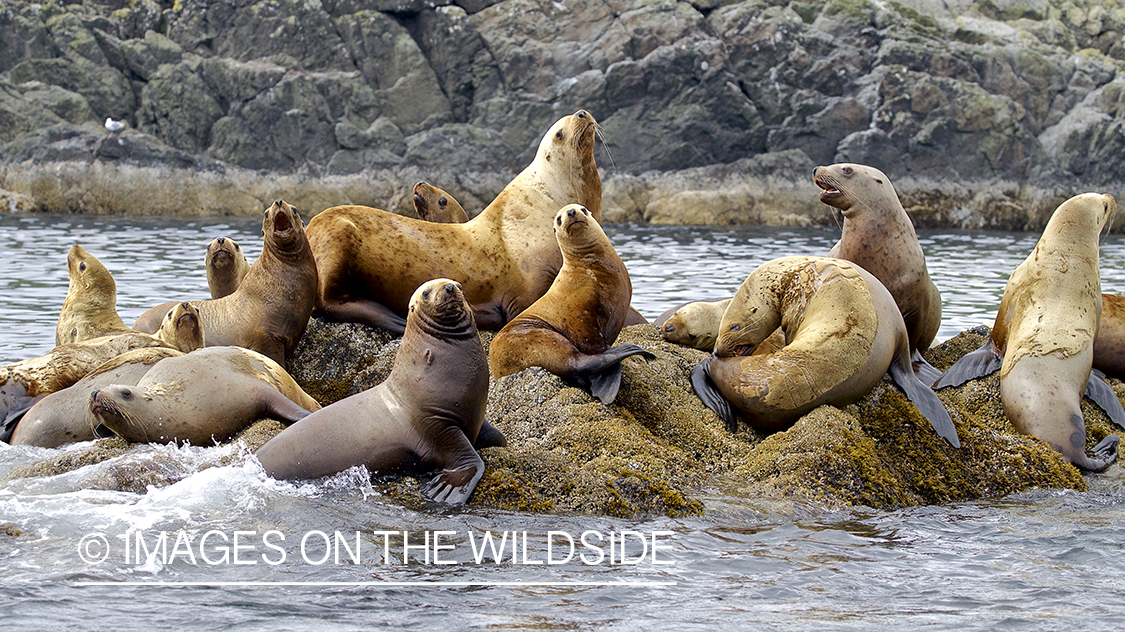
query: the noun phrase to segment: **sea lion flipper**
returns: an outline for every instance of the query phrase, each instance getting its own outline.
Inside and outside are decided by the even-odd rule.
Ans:
[[[911,360],[916,377],[926,386],[930,386],[943,376],[942,372],[931,364],[922,356],[920,351],[916,349],[912,355]]]
[[[354,299],[328,302],[327,300],[317,302],[316,309],[319,313],[331,320],[343,322],[356,322],[385,329],[399,335],[404,334],[406,327],[406,320],[381,303],[367,299]]]
[[[476,450],[478,450],[489,447],[507,447],[507,441],[502,432],[487,420],[483,420],[482,425],[476,440],[473,445]]]
[[[1118,455],[1119,443],[1119,438],[1115,435],[1109,435],[1093,447],[1091,451],[1096,459],[1105,465],[1097,471],[1103,471],[1116,461]]]
[[[597,399],[604,404],[611,404],[615,399],[620,387],[621,377],[621,366],[619,361],[601,370],[593,373],[588,376],[590,392]]]
[[[706,406],[717,414],[725,423],[727,429],[732,432],[738,431],[738,420],[734,415],[730,405],[714,384],[709,373],[709,368],[715,357],[711,356],[694,367],[690,375],[693,388],[697,395]]]
[[[912,370],[902,367],[897,360],[891,364],[888,371],[894,381],[903,391],[911,402],[915,404],[919,411],[931,424],[936,433],[947,440],[953,447],[960,448],[960,441],[955,427],[947,410],[933,390],[917,379]]]
[[[639,355],[647,359],[655,359],[655,355],[636,344],[627,343],[611,347],[601,354],[594,356],[589,356],[585,359],[582,371],[575,376],[581,384],[588,386],[593,396],[605,404],[611,404],[614,400],[620,387],[621,375],[621,362],[626,358]]]
[[[1000,369],[1003,360],[1003,356],[992,339],[990,338],[983,346],[965,355],[949,368],[933,386],[935,390],[950,386],[958,386],[967,381],[988,375]]]
[[[277,420],[288,426],[308,416],[311,412],[298,405],[273,388],[265,387],[263,397],[267,416]]]
[[[1106,375],[1097,369],[1092,369],[1085,390],[1084,395],[1089,398],[1103,410],[1113,423],[1125,429],[1125,410],[1116,394],[1104,379]]]
[[[485,464],[460,428],[453,424],[432,438],[433,447],[442,463],[439,467],[444,467],[422,477],[420,491],[423,497],[429,500],[457,505],[465,504],[485,471]]]

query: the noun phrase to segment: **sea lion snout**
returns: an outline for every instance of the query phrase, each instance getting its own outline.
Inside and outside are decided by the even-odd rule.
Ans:
[[[219,237],[218,236],[217,241],[220,246],[224,244],[225,244],[225,237]]]

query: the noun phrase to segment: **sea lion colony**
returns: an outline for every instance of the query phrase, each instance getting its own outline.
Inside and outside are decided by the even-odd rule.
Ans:
[[[612,346],[623,325],[638,321],[627,271],[600,227],[601,185],[593,155],[597,122],[581,109],[550,126],[531,164],[472,220],[449,194],[423,182],[414,188],[418,214],[431,222],[355,205],[326,209],[305,227],[295,209],[278,199],[264,212],[262,257],[248,266],[236,244],[220,237],[208,246],[207,274],[223,277],[211,300],[158,305],[137,320],[137,330],[163,330],[152,338],[125,327],[115,310],[116,288],[108,269],[77,245],[68,256],[70,283],[51,354],[3,368],[4,440],[49,446],[116,433],[132,441],[219,442],[262,415],[293,424],[258,452],[267,473],[278,477],[317,478],[363,463],[373,475],[409,472],[422,476],[424,498],[460,504],[466,502],[485,468],[475,449],[504,443],[503,435],[482,417],[490,380],[541,365],[611,404],[620,380],[620,362],[631,355],[654,356],[637,345]],[[914,229],[886,175],[871,166],[843,164],[817,168],[813,180],[823,201],[845,215],[841,240],[826,257],[790,257],[768,262],[752,273],[734,299],[673,307],[656,322],[669,341],[715,351],[690,373],[697,394],[733,429],[741,421],[768,431],[784,429],[817,405],[848,403],[866,394],[887,372],[950,445],[960,445],[952,419],[929,386],[941,373],[921,359],[941,323],[940,295],[929,278]],[[1072,412],[1084,389],[1121,424],[1125,410],[1090,366],[1095,361],[1115,372],[1124,335],[1116,309],[1098,336],[1102,306],[1097,267],[1097,234],[1113,219],[1113,198],[1086,193],[1062,204],[1029,261],[1042,252],[1081,252],[1084,263],[1063,275],[1014,272],[981,366],[943,378],[938,387],[1001,367],[1005,411],[1020,431],[1041,437],[1079,468],[1101,471],[1117,458],[1117,437],[1101,442],[1092,458],[1084,455],[1081,416]],[[294,383],[283,367],[315,310],[326,318],[378,326],[405,334],[390,377],[382,384],[323,409]],[[1047,306],[1059,314],[1041,329],[1024,322],[1045,315],[1029,309],[1030,297],[1061,290],[1081,298]],[[1057,383],[1044,384],[1008,365],[1058,374]],[[1057,415],[1037,404],[1045,390],[1067,405]],[[75,344],[104,349],[95,360],[74,361]],[[500,330],[486,356],[477,328]],[[1068,344],[1044,353],[1036,336]],[[219,397],[208,397],[225,378],[235,385]],[[338,423],[355,418],[360,410],[368,413],[359,427]],[[169,348],[157,353],[132,351],[139,346]],[[133,338],[107,346],[113,336]],[[240,410],[235,421],[222,412]]]

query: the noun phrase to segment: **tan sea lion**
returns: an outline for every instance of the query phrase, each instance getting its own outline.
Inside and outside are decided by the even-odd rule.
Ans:
[[[1097,335],[1094,342],[1093,357],[1092,365],[1094,369],[1106,374],[1125,379],[1125,296],[1102,293],[1102,310]]]
[[[282,200],[276,200],[265,212],[262,229],[264,237],[262,251],[235,292],[220,299],[188,301],[199,309],[208,346],[237,346],[257,351],[285,367],[286,358],[293,350],[306,330],[315,300],[318,274],[300,217],[294,209]],[[146,311],[133,325],[139,332],[155,329],[156,317],[170,304],[166,303]]]
[[[620,386],[622,360],[633,355],[656,356],[634,344],[612,346],[625,322],[631,298],[631,283],[626,268],[591,212],[580,205],[572,204],[559,210],[555,218],[555,233],[563,258],[562,267],[547,292],[499,331],[490,344],[489,365],[493,377],[498,379],[532,366],[539,366],[587,389],[602,403],[612,403]]]
[[[32,445],[52,448],[71,443],[97,439],[94,428],[87,417],[90,392],[115,384],[124,385],[135,385],[153,365],[166,358],[184,355],[179,350],[163,347],[150,347],[130,351],[100,365],[73,385],[48,395],[36,402],[18,422],[10,440],[11,445]]]
[[[731,405],[743,413],[753,427],[765,431],[783,430],[812,409],[824,404],[843,406],[864,396],[888,373],[935,429],[956,448],[961,444],[947,411],[933,391],[914,376],[906,327],[891,294],[878,280],[860,266],[841,259],[808,257],[785,257],[762,264],[741,285],[723,317],[713,355],[692,370],[692,385],[706,405],[716,411],[733,431],[738,426]],[[786,345],[771,355],[752,355],[758,345],[781,327]]]
[[[663,339],[670,342],[706,351],[712,351],[717,337],[722,316],[732,300],[730,299],[715,301],[694,301],[681,304],[669,309],[658,317],[654,322],[660,328]]]
[[[205,260],[206,275],[212,299],[218,299],[232,294],[239,286],[249,271],[250,267],[239,244],[232,239],[221,237],[214,239],[209,243]]]
[[[415,184],[413,188],[413,203],[415,211],[420,220],[437,223],[464,223],[468,221],[468,215],[461,205],[453,197],[443,190],[422,181]]]
[[[69,249],[67,260],[69,283],[67,294],[60,312],[56,332],[56,345],[79,342],[115,333],[125,333],[131,331],[120,318],[116,310],[116,284],[110,272],[97,258],[77,244]]]
[[[980,348],[961,357],[936,384],[934,388],[957,385],[1000,369],[1001,400],[1006,415],[1018,431],[1038,437],[1060,452],[1065,460],[1084,470],[1103,472],[1117,457],[1118,437],[1111,434],[1093,448],[1094,457],[1085,454],[1086,432],[1080,405],[1084,393],[1100,405],[1118,425],[1125,423],[1125,412],[1115,394],[1103,380],[1090,374],[1103,304],[1100,291],[1099,240],[1101,230],[1111,224],[1115,211],[1114,197],[1090,192],[1070,198],[1055,210],[1033,252],[1010,275],[988,342]]]
[[[195,445],[212,445],[225,440],[261,418],[277,419],[287,425],[296,422],[321,406],[301,389],[281,365],[262,354],[244,348],[227,346],[205,348],[183,356],[165,359],[153,366],[135,385],[111,385],[89,394],[88,405],[95,422],[130,442],[186,442]]]
[[[469,304],[456,281],[437,279],[421,285],[411,298],[406,328],[390,376],[379,385],[325,407],[280,433],[258,450],[256,455],[270,476],[281,479],[310,479],[329,475],[363,464],[373,476],[413,471],[423,474],[422,495],[428,499],[455,504],[466,502],[484,472],[485,465],[473,447],[484,418],[489,382],[487,363]]]
[[[940,327],[942,307],[940,293],[930,278],[924,255],[911,220],[903,208],[892,184],[885,174],[870,166],[841,163],[814,169],[814,181],[823,191],[819,197],[822,202],[841,211],[844,218],[840,240],[827,255],[857,263],[881,281],[892,294],[907,326],[915,371],[924,383],[932,384],[942,373],[923,359],[921,353],[930,347]]]
[[[49,394],[71,386],[102,364],[134,349],[153,347],[169,347],[186,353],[203,346],[204,342],[198,310],[187,303],[178,303],[168,311],[159,330],[152,335],[134,331],[106,336],[80,342],[61,345],[44,355],[0,368],[0,418],[4,418],[4,426],[0,433],[0,441],[8,441],[18,421],[36,401]]]
[[[415,288],[434,278],[445,277],[461,282],[479,328],[497,330],[546,292],[562,264],[562,256],[549,228],[557,210],[569,203],[582,204],[600,221],[601,184],[593,154],[597,124],[588,112],[581,110],[556,122],[541,141],[535,158],[478,216],[463,224],[442,224],[426,222],[363,206],[339,206],[327,209],[309,221],[308,234],[321,278],[316,310],[332,320],[358,322],[402,333],[409,300]]]

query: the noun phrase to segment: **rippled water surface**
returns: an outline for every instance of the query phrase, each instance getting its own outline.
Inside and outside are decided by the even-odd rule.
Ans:
[[[745,501],[712,489],[704,517],[634,521],[476,511],[410,510],[381,499],[361,472],[349,471],[315,485],[275,482],[233,448],[152,447],[56,477],[4,480],[11,468],[63,451],[0,445],[0,620],[6,629],[277,629],[719,630],[1055,630],[1074,625],[1100,631],[1125,625],[1125,573],[1119,559],[1125,539],[1125,482],[1117,465],[1090,480],[1090,492],[1035,492],[1001,500],[884,512],[864,510],[824,513],[810,507]],[[74,242],[84,245],[112,271],[118,284],[118,309],[127,323],[158,301],[207,297],[202,261],[206,242],[218,235],[236,238],[253,260],[261,246],[257,219],[165,220],[1,217],[0,222],[0,332],[0,362],[13,362],[49,351],[67,283],[66,251]],[[827,253],[839,234],[833,229],[607,228],[632,275],[635,306],[651,319],[677,302],[728,297],[755,266],[778,255]],[[1038,235],[925,231],[920,235],[932,275],[943,294],[944,318],[939,341],[977,324],[990,324],[1008,274],[1030,252]],[[1125,240],[1113,234],[1102,241],[1103,290],[1125,294]],[[635,564],[611,563],[605,539],[561,564],[567,550],[563,534],[579,540],[583,533],[625,534],[624,559]],[[157,468],[183,481],[141,493],[106,491],[125,473]],[[526,532],[513,560],[510,547],[501,562],[473,552],[483,536]],[[424,558],[426,537],[441,538],[440,565]],[[258,585],[253,582],[323,582],[319,585]],[[136,538],[153,554],[136,559]],[[658,540],[656,558],[639,537]],[[402,531],[413,546],[404,565]],[[169,534],[165,550],[158,552],[159,533]],[[137,586],[119,582],[179,584]]]

